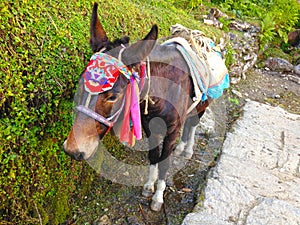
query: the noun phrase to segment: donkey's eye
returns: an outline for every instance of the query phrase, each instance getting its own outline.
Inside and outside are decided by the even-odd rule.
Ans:
[[[108,97],[107,100],[108,101],[116,101],[117,99],[117,95],[112,95]]]

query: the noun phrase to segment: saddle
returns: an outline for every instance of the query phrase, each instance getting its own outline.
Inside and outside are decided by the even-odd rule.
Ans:
[[[193,99],[194,102],[188,111],[189,113],[200,101],[204,101],[208,98],[217,99],[223,94],[223,90],[229,87],[230,82],[229,77],[228,70],[225,64],[225,61],[221,53],[221,51],[210,38],[206,37],[204,33],[198,30],[191,30],[179,24],[172,25],[170,29],[174,37],[164,42],[163,45],[175,45],[177,49],[181,54],[185,60],[189,68],[194,85],[195,95]]]

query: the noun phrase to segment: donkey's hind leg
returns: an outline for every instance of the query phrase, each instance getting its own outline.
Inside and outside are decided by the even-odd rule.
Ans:
[[[195,133],[197,127],[199,123],[200,118],[203,116],[204,112],[205,111],[203,111],[199,113],[199,114],[192,117],[187,118],[186,123],[185,121],[183,132],[182,134],[180,143],[177,146],[175,150],[175,155],[178,156],[182,155],[183,153],[184,157],[185,157],[189,159],[191,158],[193,153],[193,149]]]
[[[189,134],[190,126],[188,123],[188,120],[190,119],[187,119],[184,125],[183,134],[182,132],[181,140],[177,146],[176,147],[174,152],[175,154],[175,156],[180,156],[184,150],[186,145],[187,145],[188,138]]]

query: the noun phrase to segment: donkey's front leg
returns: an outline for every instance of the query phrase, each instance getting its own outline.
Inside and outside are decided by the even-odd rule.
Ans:
[[[153,195],[151,204],[150,208],[154,211],[160,211],[164,201],[163,197],[166,186],[166,181],[165,183],[166,178],[167,170],[169,166],[169,157],[158,164],[159,172],[159,178],[156,185],[156,190],[154,195]]]
[[[149,168],[149,173],[148,180],[144,185],[142,195],[145,197],[151,197],[154,192],[154,185],[158,177],[158,168],[157,164],[151,164]]]
[[[159,135],[156,134],[152,134],[149,138],[149,146],[151,150],[149,151],[148,156],[150,163],[148,180],[145,184],[143,188],[143,193],[142,191],[143,196],[148,197],[152,196],[152,195],[154,192],[154,185],[157,180],[158,176],[158,163],[157,165],[160,156],[159,145]]]
[[[165,138],[164,139],[163,146],[159,160],[158,167],[158,171],[159,175],[156,188],[156,191],[152,198],[151,207],[152,211],[160,211],[162,206],[164,202],[163,197],[166,186],[166,181],[167,173],[170,163],[171,157],[170,157],[173,150],[175,146],[176,138],[178,137],[179,131],[179,127],[174,127],[171,131],[169,127],[169,129]],[[169,132],[172,131],[171,133]]]
[[[164,201],[163,197],[166,186],[166,183],[164,179],[159,179],[157,183],[156,190],[155,194],[153,195],[151,204],[150,208],[154,211],[160,211],[162,206],[164,202]]]

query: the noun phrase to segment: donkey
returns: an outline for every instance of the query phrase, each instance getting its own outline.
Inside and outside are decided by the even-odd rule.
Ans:
[[[94,154],[100,141],[108,131],[113,131],[109,128],[118,126],[124,119],[126,108],[124,102],[129,98],[126,94],[132,78],[128,78],[128,74],[143,75],[143,66],[146,62],[148,73],[144,81],[144,86],[140,85],[139,101],[141,125],[149,142],[150,149],[148,155],[150,163],[149,178],[143,188],[143,195],[147,197],[152,196],[151,209],[159,212],[163,203],[163,193],[166,187],[167,170],[171,162],[171,154],[174,150],[177,155],[190,158],[192,156],[195,130],[211,99],[199,102],[192,111],[188,112],[189,107],[193,104],[194,88],[187,63],[173,45],[161,45],[157,43],[158,31],[157,25],[153,25],[151,30],[142,40],[129,45],[129,38],[125,36],[113,41],[109,40],[97,15],[97,3],[94,3],[90,25],[90,45],[93,53],[101,52],[106,57],[110,57],[125,68],[126,73],[119,73],[114,77],[114,81],[110,88],[105,89],[94,95],[90,95],[84,86],[86,81],[81,75],[79,82],[79,104],[85,104],[85,110],[78,107],[72,128],[64,144],[64,149],[66,153],[76,160],[87,160]],[[150,121],[157,117],[164,121],[166,129],[162,129],[159,123],[154,124],[154,129],[149,126]],[[181,128],[183,129],[180,141],[176,148],[176,139],[180,136]],[[160,145],[160,135],[164,135],[162,145]]]

